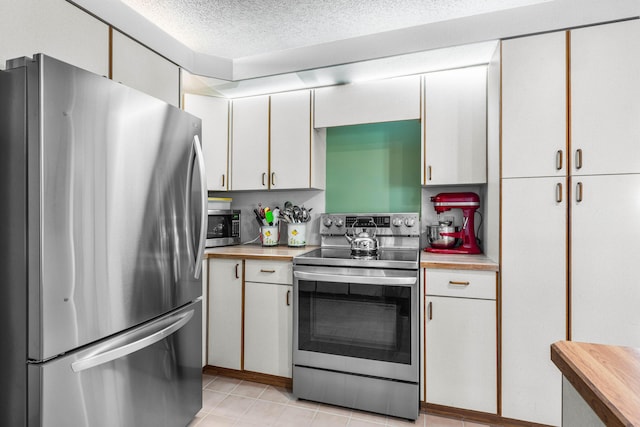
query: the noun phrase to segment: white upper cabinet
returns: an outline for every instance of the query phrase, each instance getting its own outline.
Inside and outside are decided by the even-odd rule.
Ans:
[[[229,120],[229,100],[222,98],[189,94],[184,94],[184,110],[202,119],[202,146],[207,177],[207,190],[212,191],[226,191],[228,187],[228,142]]]
[[[572,174],[577,175],[620,173],[640,173],[640,69],[640,20],[631,21],[585,28],[571,31],[571,146],[574,159],[572,163]]]
[[[314,127],[319,128],[381,122],[420,119],[420,76],[409,76],[369,82],[358,83],[315,89],[315,114]]]
[[[231,190],[290,189],[325,188],[325,129],[312,129],[312,100],[313,93],[309,90],[305,90],[232,100],[232,115]]]
[[[178,107],[180,103],[180,76],[179,67],[123,34],[114,29],[113,35],[112,70],[112,79],[116,81],[160,99],[172,105]]]
[[[235,99],[232,102],[232,115],[231,190],[251,190],[268,189],[269,179],[269,95]]]
[[[502,178],[556,176],[567,175],[567,49],[565,32],[547,34],[502,41]]]
[[[487,176],[486,165],[486,94],[487,78],[485,66],[481,66],[429,73],[425,75],[424,94],[425,113],[423,118],[424,134],[424,164],[426,168],[423,172],[423,185],[438,185],[486,183]]]
[[[320,183],[311,183],[311,171],[316,166],[309,161],[315,155],[312,151],[312,145],[317,142],[315,136],[317,132],[312,129],[311,117],[312,111],[312,96],[311,91],[305,90],[271,95],[270,118],[270,189],[294,189],[314,187],[324,187],[324,180]]]
[[[108,26],[65,0],[1,0],[0,6],[0,69],[4,69],[6,60],[21,57],[32,57],[33,54],[42,53],[100,75],[107,76],[109,71],[109,47]]]

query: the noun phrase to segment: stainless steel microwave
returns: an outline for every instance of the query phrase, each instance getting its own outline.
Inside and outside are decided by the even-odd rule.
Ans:
[[[208,221],[206,245],[207,248],[240,244],[240,226],[241,210],[216,210],[208,209]]]

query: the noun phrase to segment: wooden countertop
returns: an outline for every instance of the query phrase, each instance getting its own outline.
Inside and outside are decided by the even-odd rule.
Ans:
[[[565,341],[561,341],[551,345],[551,359],[586,402],[607,426],[640,426],[640,349],[624,347]]]
[[[471,270],[488,271],[499,271],[499,264],[483,254],[474,255],[462,254],[438,254],[427,252],[422,249],[420,259],[420,268],[441,269]]]
[[[285,245],[281,245],[272,247],[264,247],[260,245],[250,244],[242,245],[228,246],[216,248],[212,248],[205,250],[205,257],[210,258],[245,259],[274,260],[281,260],[290,261],[294,257],[302,254],[317,248],[319,246],[314,246],[308,245],[304,247],[289,247]]]

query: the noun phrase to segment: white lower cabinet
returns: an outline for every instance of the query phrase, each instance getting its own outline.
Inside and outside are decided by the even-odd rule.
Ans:
[[[245,327],[244,370],[291,378],[292,374],[292,296],[293,289],[292,285],[247,282],[245,293]]]
[[[245,321],[244,338],[244,370],[283,377],[292,378],[292,360],[293,292],[292,263],[287,261],[268,261],[246,260],[246,272],[244,316]]]
[[[291,378],[292,370],[293,290],[292,262],[286,261],[239,259],[209,259],[209,307],[208,362],[211,366]]]
[[[425,270],[425,310],[426,384],[426,403],[496,414],[497,410],[496,278],[496,273],[483,271]]]
[[[209,259],[209,305],[208,364],[214,366],[225,368],[241,370],[242,331],[242,288],[243,260],[227,259]]]
[[[634,347],[640,347],[640,311],[637,306],[640,299],[640,287],[637,280],[640,275],[639,252],[635,245],[640,239],[640,227],[637,222],[640,217],[640,174],[608,175],[572,177],[575,193],[571,202],[571,340],[576,341]]]
[[[566,339],[567,275],[566,257],[567,251],[567,218],[566,177],[543,177],[541,178],[502,179],[502,260],[501,264],[502,340],[502,417],[549,425],[560,425],[562,417],[561,404],[561,373],[550,359],[550,347],[554,342]]]

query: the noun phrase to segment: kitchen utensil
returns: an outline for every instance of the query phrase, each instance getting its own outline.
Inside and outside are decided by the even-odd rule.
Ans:
[[[257,208],[253,210],[256,217],[257,223],[258,221],[259,226],[261,226],[265,225],[262,217],[260,214],[259,210]]]
[[[265,219],[268,225],[274,225],[274,217],[273,213],[269,208],[265,208]]]

